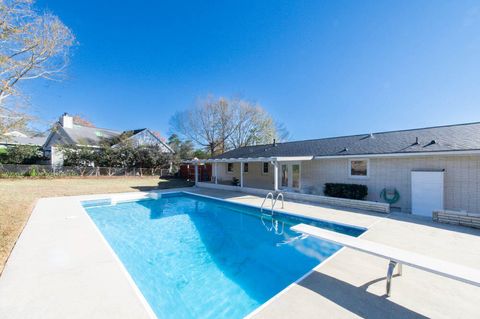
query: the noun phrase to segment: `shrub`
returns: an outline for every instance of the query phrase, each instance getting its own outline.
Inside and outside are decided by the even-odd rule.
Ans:
[[[37,177],[38,175],[36,167],[32,166],[33,167],[30,167],[29,171],[27,171],[24,175],[24,176],[29,177]]]
[[[324,194],[327,196],[343,198],[351,199],[362,200],[368,195],[368,189],[366,185],[354,184],[330,183],[326,183],[324,189]]]
[[[232,182],[231,182],[233,186],[239,186],[240,184],[240,180],[238,178],[234,177],[232,178]]]

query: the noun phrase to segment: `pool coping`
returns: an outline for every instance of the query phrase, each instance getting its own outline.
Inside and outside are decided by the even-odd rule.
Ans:
[[[130,274],[122,262],[117,254],[108,242],[89,214],[82,205],[80,200],[79,203],[86,215],[87,215],[88,219],[95,230],[99,238],[100,237],[103,244],[108,250],[116,262],[131,287],[134,291],[134,293],[137,297],[145,309],[150,319],[159,319],[156,315],[150,305]]]
[[[168,190],[161,192],[157,191],[143,192],[139,192],[137,196],[132,197],[128,196],[126,200],[122,200],[118,195],[124,193],[111,194],[116,196],[104,197],[90,201],[110,200],[112,206],[121,203],[135,202],[143,200],[157,200],[162,197],[157,194],[187,194],[195,196],[233,204],[246,206],[252,208],[260,208],[259,206],[251,204],[241,203],[216,197],[183,190]],[[114,250],[95,224],[86,210],[87,207],[83,206],[83,202],[87,202],[90,200],[80,200],[79,202],[91,222],[103,240],[104,244],[108,246],[109,250],[114,256],[125,274],[129,282],[133,287],[136,293],[153,319],[158,319],[147,300]],[[270,298],[259,306],[242,318],[247,319],[251,318],[290,290],[294,286],[306,278],[314,272],[319,270],[323,265],[327,263],[343,250],[346,248],[342,247],[296,280]],[[275,209],[272,211],[282,215],[291,215],[295,217],[305,218],[311,220],[339,225],[358,229],[363,231],[357,238],[364,236],[369,231],[370,227],[366,227],[348,224],[346,223],[329,221],[324,219],[316,218],[288,211],[281,211]],[[103,206],[102,204],[97,206],[90,206],[87,208],[94,207]],[[374,221],[371,226],[379,221]],[[114,202],[113,198],[118,198]]]

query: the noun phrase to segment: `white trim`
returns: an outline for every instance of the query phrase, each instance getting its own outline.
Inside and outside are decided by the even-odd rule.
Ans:
[[[313,160],[314,158],[314,156],[294,156],[290,157],[275,157],[274,159],[277,161],[287,162],[294,161],[302,161]]]
[[[273,171],[274,181],[274,191],[278,191],[279,187],[278,182],[278,162],[274,162],[272,163],[274,172]]]
[[[212,163],[217,162],[233,162],[231,163],[240,162],[264,162],[281,161],[285,162],[292,161],[302,161],[313,160],[315,156],[293,156],[289,157],[267,157],[245,158],[234,158],[212,159],[201,159],[189,161],[186,162]]]
[[[368,179],[370,176],[370,162],[368,158],[349,158],[348,160],[348,164],[347,168],[348,172],[348,177],[354,179]],[[366,161],[367,166],[366,171],[367,169],[367,173],[365,176],[361,175],[352,175],[351,172],[351,165],[352,161]]]

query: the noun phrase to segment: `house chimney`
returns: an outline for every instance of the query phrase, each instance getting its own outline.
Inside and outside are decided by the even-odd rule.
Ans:
[[[276,147],[276,139],[273,139],[273,147]]]
[[[59,121],[63,128],[73,128],[73,117],[68,114],[69,113],[64,113],[60,118],[60,120]]]

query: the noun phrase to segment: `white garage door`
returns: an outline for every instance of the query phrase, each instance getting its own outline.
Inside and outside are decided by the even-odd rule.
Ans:
[[[412,196],[412,214],[432,217],[433,210],[441,210],[444,206],[444,171],[412,171],[411,174]]]

